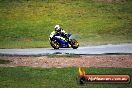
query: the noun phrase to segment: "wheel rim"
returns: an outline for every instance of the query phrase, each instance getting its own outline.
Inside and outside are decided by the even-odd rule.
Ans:
[[[75,40],[72,40],[72,46],[77,47],[79,43]]]
[[[52,41],[52,44],[54,48],[59,48],[59,43],[57,42]]]

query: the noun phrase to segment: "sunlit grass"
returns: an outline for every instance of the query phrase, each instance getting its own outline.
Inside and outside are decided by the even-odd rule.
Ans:
[[[7,0],[1,0],[0,3],[0,34],[0,42],[2,42],[5,46],[0,46],[0,47],[4,48],[17,47],[12,45],[7,47],[4,47],[8,45],[2,41],[7,41],[17,42],[15,41],[22,43],[20,47],[42,47],[41,43],[36,45],[30,46],[24,45],[29,43],[27,42],[31,40],[33,44],[34,43],[38,41],[46,42],[44,43],[48,44],[48,38],[50,33],[54,30],[53,28],[55,24],[60,24],[65,30],[67,32],[78,35],[78,40],[79,40],[81,44],[80,45],[88,44],[93,44],[97,43],[95,41],[99,42],[100,44],[109,43],[131,42],[132,38],[132,5],[132,1],[118,2],[109,3],[103,2],[96,2],[89,0],[90,1],[80,0],[76,1],[68,0],[61,1],[61,0],[52,1],[38,0],[39,1],[32,0],[26,1],[28,0],[13,0],[15,1]],[[43,47],[44,47],[48,45],[44,45]]]
[[[18,48],[30,48],[30,47],[34,48],[39,47],[37,48],[49,47],[50,46],[49,42],[41,41],[2,41],[4,42],[0,42],[0,48],[15,48],[13,47]]]

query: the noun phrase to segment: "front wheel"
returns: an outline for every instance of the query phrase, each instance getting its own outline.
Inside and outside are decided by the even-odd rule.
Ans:
[[[56,40],[51,40],[50,45],[51,43],[51,46],[55,49],[59,49],[60,47],[60,43]]]
[[[70,43],[72,48],[75,49],[77,49],[79,46],[79,44],[77,40],[73,39],[69,40],[72,42]]]

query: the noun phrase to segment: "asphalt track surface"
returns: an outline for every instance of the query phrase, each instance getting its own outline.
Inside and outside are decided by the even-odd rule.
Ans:
[[[110,44],[106,45],[90,46],[84,47],[79,47],[78,49],[66,48],[55,49],[51,48],[34,48],[18,49],[0,49],[0,54],[5,55],[40,55],[55,54],[85,54],[83,55],[88,54],[118,54],[116,53],[121,54],[119,53],[123,54],[121,53],[126,54],[132,54],[132,43],[128,44],[118,44],[114,45]]]

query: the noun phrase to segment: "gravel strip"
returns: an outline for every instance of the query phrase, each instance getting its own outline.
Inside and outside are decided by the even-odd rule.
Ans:
[[[66,57],[56,57],[50,58],[46,56],[35,56],[37,57],[31,56],[0,56],[0,59],[8,60],[12,61],[10,63],[6,64],[0,64],[0,66],[4,66],[8,67],[6,66],[12,67],[17,66],[21,66],[38,67],[42,67],[46,68],[55,67],[59,68],[68,67],[77,67],[81,66],[86,67],[118,67],[131,68],[132,66],[132,55],[82,55],[79,57],[74,57],[70,58]]]

